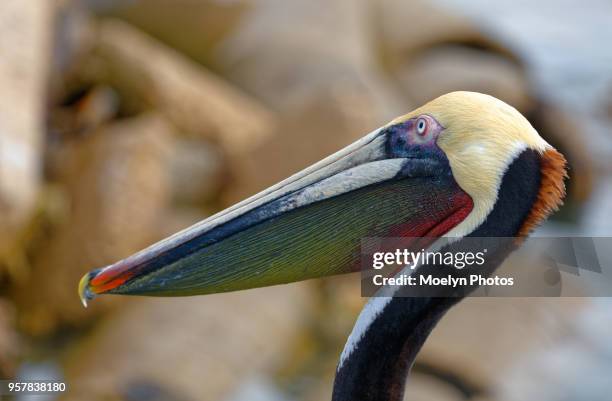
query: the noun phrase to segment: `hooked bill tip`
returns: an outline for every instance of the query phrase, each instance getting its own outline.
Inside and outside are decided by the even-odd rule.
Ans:
[[[91,277],[91,273],[86,273],[81,279],[79,283],[78,290],[79,295],[81,302],[86,309],[88,305],[88,301],[93,299],[95,295],[89,288],[89,284]]]

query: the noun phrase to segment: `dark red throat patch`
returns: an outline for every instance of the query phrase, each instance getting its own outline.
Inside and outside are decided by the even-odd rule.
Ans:
[[[401,223],[391,229],[388,235],[394,237],[410,238],[409,242],[412,249],[428,248],[435,240],[444,235],[464,220],[469,215],[473,208],[473,200],[469,195],[456,186],[454,193],[449,194],[448,198],[443,202],[438,201],[438,203],[447,205],[448,209],[442,208],[436,209],[432,208],[429,213],[424,214],[421,218],[407,223]],[[432,202],[437,201],[433,198]]]

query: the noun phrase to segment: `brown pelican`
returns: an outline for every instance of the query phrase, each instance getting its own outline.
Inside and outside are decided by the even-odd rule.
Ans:
[[[455,247],[470,237],[514,237],[511,246],[501,244],[490,249],[486,274],[490,274],[529,232],[559,206],[564,195],[565,158],[543,139],[516,109],[488,95],[469,92],[453,92],[440,97],[374,131],[353,144],[254,196],[115,264],[89,272],[81,280],[79,292],[84,303],[99,294],[126,294],[168,296],[198,295],[267,286],[360,270],[360,240],[365,237],[391,237],[450,238],[447,247]],[[474,287],[462,288],[460,293],[442,292],[421,297],[394,297],[396,288],[384,287],[380,296],[371,298],[360,315],[340,357],[332,396],[334,400],[402,400],[407,375],[418,351],[435,325],[446,311]],[[439,274],[462,274],[451,266],[440,265]]]

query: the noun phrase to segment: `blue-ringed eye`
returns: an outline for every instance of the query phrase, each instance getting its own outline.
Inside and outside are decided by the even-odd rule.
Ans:
[[[422,135],[424,135],[427,129],[427,123],[425,119],[424,118],[420,118],[417,120],[416,127],[417,134]]]

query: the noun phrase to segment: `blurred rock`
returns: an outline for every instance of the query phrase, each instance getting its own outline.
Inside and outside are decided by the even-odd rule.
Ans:
[[[480,388],[488,389],[500,373],[517,361],[520,356],[528,354],[550,342],[552,338],[568,331],[568,325],[584,305],[584,301],[578,298],[468,298],[450,311],[434,330],[418,357],[417,361],[422,361],[432,366],[442,367],[468,382]]]
[[[612,366],[612,342],[610,338],[612,331],[612,316],[609,299],[592,299],[580,313],[568,323],[567,329],[551,336],[551,341],[516,359],[514,363],[496,377],[496,399],[504,401],[534,400],[547,401],[561,401],[578,400],[601,401],[609,400],[612,389],[609,373]]]
[[[540,101],[527,116],[530,121],[542,136],[552,145],[564,154],[569,164],[569,178],[566,182],[568,193],[561,214],[568,220],[576,220],[580,213],[580,209],[589,199],[593,191],[596,173],[594,163],[586,145],[588,133],[584,132],[578,121],[574,121],[574,116],[550,102]]]
[[[220,52],[224,72],[231,80],[255,95],[280,114],[282,120],[274,135],[261,142],[254,151],[238,161],[236,186],[240,191],[229,198],[237,200],[296,171],[345,146],[407,109],[380,73],[370,48],[368,7],[366,0],[301,0],[288,2],[281,0],[260,0],[253,3],[252,9],[244,15],[242,23],[223,45]]]
[[[346,275],[321,279],[312,282],[313,292],[313,298],[315,305],[314,311],[308,322],[308,326],[297,340],[292,350],[287,356],[285,363],[280,370],[279,374],[282,385],[296,400],[309,401],[325,400],[331,397],[334,379],[340,353],[353,326],[356,316],[361,310],[366,299],[359,297],[359,275]]]
[[[213,68],[217,63],[215,51],[220,42],[235,29],[250,6],[251,0],[233,0],[229,1],[219,0],[172,0],[122,1],[94,0],[93,5],[100,15],[116,17],[126,21],[200,63]]]
[[[89,74],[94,81],[107,82],[127,98],[136,98],[139,103],[159,110],[182,133],[196,137],[212,138],[218,142],[229,156],[240,155],[250,150],[269,135],[274,126],[274,116],[257,102],[172,49],[126,24],[118,21],[108,21],[100,24],[94,54],[88,61],[92,65],[83,67],[83,74]]]
[[[90,132],[98,128],[103,124],[108,122],[119,114],[119,96],[113,88],[106,86],[96,86],[92,88],[68,98],[62,105],[51,110],[50,115],[50,122],[52,133],[65,138],[72,135],[78,135]]]
[[[93,41],[92,22],[89,14],[86,8],[82,5],[80,0],[55,0],[53,51],[53,56],[50,61],[48,89],[48,96],[54,103],[58,97],[60,97],[64,85],[69,85],[73,83],[70,80],[69,72],[74,68],[78,60],[85,56],[90,49]]]
[[[0,256],[6,252],[12,241],[29,217],[35,204],[40,182],[40,166],[41,149],[44,132],[44,98],[46,86],[46,68],[50,54],[52,23],[52,3],[33,0],[5,0],[0,5],[0,57],[0,86],[2,90],[0,97]]]
[[[373,0],[372,6],[377,36],[377,48],[380,52],[384,63],[389,70],[393,71],[408,61],[414,60],[420,52],[442,45],[460,45],[470,48],[482,50],[500,54],[520,65],[520,63],[514,54],[504,46],[485,35],[467,19],[438,7],[429,1],[417,0],[410,1],[396,0]]]
[[[177,139],[171,155],[170,168],[173,198],[175,203],[184,204],[200,205],[219,195],[224,173],[223,157],[220,151],[210,143],[200,140],[186,138],[188,139]]]
[[[119,398],[125,401],[188,401],[193,399],[184,397],[168,388],[163,387],[151,381],[140,381],[136,380],[127,384],[118,394]]]
[[[15,377],[18,358],[20,355],[21,344],[17,333],[15,329],[15,313],[14,308],[8,300],[0,298],[0,377],[5,378]]]
[[[77,349],[66,365],[67,377],[71,390],[62,400],[102,400],[115,399],[134,383],[147,382],[172,394],[176,400],[219,400],[230,396],[245,378],[255,373],[263,376],[271,374],[283,358],[294,338],[299,332],[311,306],[308,285],[302,283],[240,292],[199,297],[154,299],[144,299],[126,303],[103,323],[98,330]]]
[[[608,120],[612,121],[612,85],[610,85],[610,87],[608,91],[608,95],[604,97],[603,102],[602,110],[603,114]]]
[[[329,107],[338,109],[340,118],[344,106],[352,119],[361,119],[366,123],[396,114],[389,107],[397,107],[388,96],[384,81],[378,73],[376,63],[369,46],[370,22],[366,0],[350,0],[316,1],[301,0],[289,2],[278,0],[258,0],[253,3],[252,9],[245,15],[241,24],[228,38],[221,48],[221,60],[225,73],[243,87],[276,109],[286,112],[293,112],[315,101],[327,102]],[[355,102],[364,107],[358,112],[351,109]],[[349,101],[343,105],[344,97]]]
[[[69,204],[68,217],[55,228],[33,256],[31,276],[13,290],[18,305],[20,327],[31,335],[43,335],[52,332],[61,323],[84,324],[84,316],[93,317],[106,303],[102,301],[86,312],[79,303],[76,288],[80,276],[90,269],[108,264],[128,255],[158,239],[157,221],[168,205],[170,191],[167,177],[168,151],[172,145],[170,129],[160,116],[149,115],[118,122],[84,137],[70,142],[51,158],[54,165],[52,176],[65,190]]]
[[[292,401],[280,392],[273,382],[255,373],[252,377],[247,378],[241,383],[237,387],[228,397],[223,399],[223,401]]]
[[[515,63],[496,53],[455,45],[450,46],[442,45],[420,52],[414,61],[404,63],[399,67],[396,73],[399,82],[407,96],[414,104],[423,104],[446,93],[459,90],[466,90],[490,94],[523,111],[530,110],[533,105],[527,80],[524,73]]]
[[[530,90],[524,69],[518,58],[501,44],[483,34],[469,21],[424,1],[383,0],[375,3],[378,36],[383,62],[391,74],[397,78],[402,87],[403,93],[416,105],[420,105],[441,95],[456,90],[471,90],[490,94],[507,102],[523,112],[531,108]]]
[[[161,238],[165,238],[194,224],[210,216],[213,213],[204,213],[200,208],[190,207],[172,207],[164,214],[159,217],[157,227],[158,236]]]
[[[413,373],[408,380],[404,398],[405,401],[463,401],[466,399],[463,394],[451,386],[435,378],[428,375],[418,374]]]

